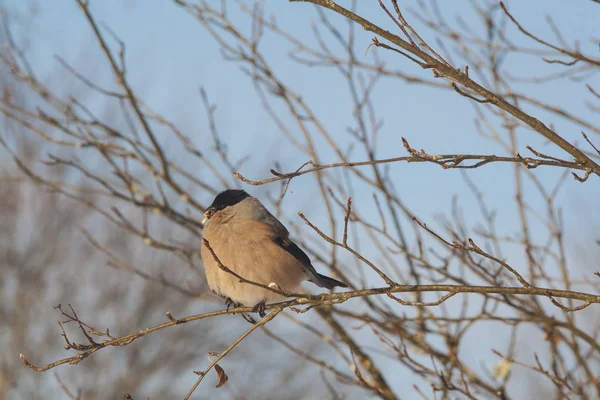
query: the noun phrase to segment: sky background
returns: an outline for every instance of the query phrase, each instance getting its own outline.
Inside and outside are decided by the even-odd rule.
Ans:
[[[233,160],[244,157],[251,148],[252,157],[239,172],[252,179],[268,178],[274,161],[280,162],[284,171],[292,171],[307,160],[281,134],[262,109],[251,82],[235,63],[223,59],[217,44],[194,18],[167,0],[90,1],[91,9],[97,20],[108,25],[126,45],[128,75],[135,90],[153,109],[176,123],[199,146],[212,144],[199,90],[204,87],[212,103],[217,105],[216,124]],[[430,154],[467,153],[509,155],[496,144],[476,133],[472,102],[450,91],[410,84],[398,80],[384,79],[376,88],[374,95],[378,117],[384,120],[377,151],[378,159],[407,155],[400,138],[405,137],[414,148],[424,149]],[[88,91],[55,61],[57,55],[102,86],[114,87],[111,75],[88,24],[74,1],[59,0],[38,2],[31,24],[12,23],[16,37],[31,37],[24,45],[27,55],[37,74],[59,93],[67,94]],[[451,210],[452,199],[457,195],[467,224],[474,227],[483,221],[474,197],[468,190],[459,170],[444,170],[435,165],[402,163],[390,166],[400,197],[418,218],[432,226]],[[291,47],[268,37],[261,46],[273,69],[316,110],[323,124],[343,143],[351,140],[346,132],[352,106],[346,83],[333,69],[302,67],[287,57]],[[590,1],[572,1],[567,8],[561,0],[535,1],[512,1],[504,2],[524,25],[542,37],[554,38],[544,16],[551,15],[568,42],[578,39],[584,52],[600,56],[597,43],[587,40],[598,35],[599,6]],[[558,197],[564,211],[569,256],[576,261],[589,262],[579,253],[592,239],[600,220],[598,177],[592,177],[585,185],[568,178]],[[493,165],[468,172],[469,178],[478,185],[490,207],[497,211],[500,234],[510,235],[520,230],[514,198],[514,178],[512,164]],[[518,84],[515,88],[573,112],[585,120],[598,124],[598,116],[582,105],[581,98],[593,101],[583,86],[565,82],[557,82],[546,85]],[[266,0],[265,15],[274,14],[280,26],[308,43],[316,43],[310,28],[317,15],[312,5]],[[318,193],[312,177],[306,176],[293,180],[284,208],[291,216],[301,210],[318,225],[325,225],[327,220],[323,206],[310,201]],[[559,70],[563,67],[511,54],[503,65],[519,76],[529,77]],[[559,148],[540,139],[540,135],[525,128],[518,128],[520,154],[529,155],[524,145],[530,145],[547,154],[568,158]],[[524,108],[571,141],[581,143],[581,128],[533,108]],[[442,12],[450,21],[458,14],[477,32],[483,29],[466,0],[442,2]],[[394,32],[394,27],[375,1],[360,1],[358,11],[367,18]],[[398,55],[379,52],[390,66],[429,79],[431,74]],[[377,218],[368,188],[356,187],[354,203],[364,214]],[[559,180],[562,169],[540,168],[534,172],[549,189]],[[363,57],[373,35],[356,28],[357,55]],[[318,152],[324,164],[338,161],[334,153],[321,145]],[[230,9],[234,19],[249,28],[247,18],[232,1]],[[525,190],[534,209],[543,206],[527,180]],[[522,250],[508,249],[505,255],[516,265],[523,260]],[[92,95],[86,98],[91,109],[104,110],[104,100]],[[4,5],[26,15],[25,2],[3,1]],[[533,236],[539,239],[547,236],[544,225],[533,223]],[[511,28],[512,37],[524,46],[535,47],[534,42],[522,38]],[[331,19],[343,32],[347,32],[347,23],[329,12]],[[160,140],[173,155],[179,151],[165,135]],[[488,350],[489,342],[473,343],[475,358],[479,348]],[[400,1],[401,7],[416,9],[416,1]],[[581,265],[581,277],[589,280],[589,266]],[[421,25],[411,13],[406,16],[418,30]],[[435,36],[421,28],[425,39],[435,43]],[[364,154],[356,151],[351,160],[364,160]],[[588,132],[591,139],[600,144],[600,135]],[[263,193],[254,187],[243,187],[253,194]],[[201,195],[200,200],[207,204],[211,200],[209,195]],[[276,194],[280,186],[274,185],[266,189]],[[589,82],[600,88],[600,78]]]
[[[156,111],[173,121],[200,146],[211,143],[205,114],[198,88],[204,87],[211,102],[217,105],[216,124],[233,160],[244,158],[252,148],[250,160],[240,172],[252,179],[269,178],[267,158],[279,162],[285,171],[294,170],[308,159],[297,152],[267,117],[258,101],[251,82],[235,63],[223,59],[215,42],[192,16],[167,1],[129,1],[90,2],[96,20],[110,27],[126,45],[128,75],[137,93]],[[467,153],[509,155],[493,142],[477,134],[471,102],[450,91],[405,83],[398,80],[384,79],[374,91],[378,116],[384,121],[376,156],[383,158],[407,155],[399,138],[405,137],[414,148],[424,149],[430,154]],[[32,26],[16,27],[34,31],[34,40],[27,44],[27,54],[37,73],[59,92],[67,94],[88,91],[85,86],[76,82],[53,58],[56,54],[100,85],[115,87],[108,66],[79,8],[72,1],[38,2]],[[267,36],[261,47],[272,67],[285,83],[298,92],[314,109],[326,128],[342,143],[351,141],[347,133],[352,105],[346,83],[337,72],[329,68],[307,68],[292,61],[287,55],[291,48]],[[407,206],[418,216],[427,221],[449,211],[453,196],[459,196],[468,223],[475,224],[482,218],[475,210],[475,198],[467,192],[459,170],[445,170],[429,164],[399,164],[391,166],[395,184]],[[508,1],[507,5],[526,27],[544,37],[554,38],[544,16],[551,15],[567,41],[580,40],[582,49],[594,54],[599,45],[585,39],[597,36],[596,23],[599,12],[593,2],[579,1],[576,6],[564,7],[562,1]],[[471,170],[468,175],[479,187],[498,214],[499,227],[510,233],[518,213],[514,205],[513,168],[507,164]],[[592,123],[599,118],[580,103],[579,99],[592,100],[584,86],[560,81],[549,85],[515,84],[516,89],[568,110]],[[580,231],[581,223],[600,220],[600,208],[591,206],[598,200],[598,190],[593,183],[585,186],[571,179],[558,194],[566,214],[567,228]],[[275,15],[280,26],[309,43],[316,43],[309,26],[318,18],[313,6],[307,4],[266,1],[264,15]],[[510,54],[504,64],[512,74],[527,77],[558,71],[564,67]],[[529,129],[519,128],[518,141],[521,154],[530,155],[525,144],[551,155],[568,158],[562,151]],[[468,2],[442,2],[441,11],[450,22],[458,14],[476,31],[483,31]],[[544,119],[546,112],[524,105],[527,110],[573,142],[581,143],[580,128],[558,118]],[[391,30],[393,26],[374,2],[359,2],[359,13]],[[424,78],[430,75],[402,57],[379,52],[389,65]],[[297,190],[287,202],[295,212],[315,194],[316,187],[311,186],[306,190]],[[562,170],[541,167],[535,174],[550,188],[559,178]],[[356,49],[367,49],[372,36],[358,29],[356,40]],[[231,1],[229,9],[233,19],[249,29],[248,20]],[[324,145],[317,149],[323,162],[337,161],[334,154]],[[103,110],[106,102],[98,96],[89,96],[87,105]],[[370,200],[371,192],[357,190],[356,207]],[[533,41],[521,38],[513,28],[508,32],[524,46],[535,47]],[[298,189],[313,178],[303,177],[293,181],[292,190]],[[332,14],[331,19],[345,34],[348,24]],[[166,134],[161,143],[174,152],[178,152]],[[420,28],[425,40],[435,40],[430,31]],[[405,2],[405,9],[419,10],[414,2]],[[364,160],[364,154],[354,152],[353,160]],[[420,26],[416,18],[409,13],[416,27]],[[526,185],[525,192],[533,193]]]
[[[208,137],[206,118],[199,94],[199,86],[205,87],[211,101],[217,105],[216,123],[234,159],[243,157],[250,146],[254,155],[249,168],[255,178],[269,175],[261,156],[278,150],[280,163],[293,170],[306,158],[295,156],[295,152],[265,116],[250,82],[235,63],[223,60],[217,45],[195,20],[181,9],[165,1],[130,1],[91,2],[91,8],[98,21],[105,23],[126,43],[129,75],[135,89],[155,110],[184,126],[184,130],[201,144]],[[376,88],[377,112],[385,122],[377,155],[382,158],[406,155],[399,137],[404,136],[415,148],[423,148],[430,153],[499,153],[497,145],[476,135],[470,103],[450,92],[388,80]],[[111,77],[86,21],[73,1],[39,2],[34,22],[35,41],[28,44],[27,54],[39,75],[46,77],[57,90],[72,91],[73,87],[55,75],[70,76],[52,57],[58,55],[87,76],[92,76],[100,83],[110,83]],[[345,81],[333,70],[298,66],[286,56],[289,47],[278,46],[280,42],[266,40],[263,49],[273,67],[286,83],[298,91],[317,110],[326,127],[343,138],[351,105]],[[442,211],[456,191],[457,181],[461,180],[459,171],[445,171],[433,165],[394,165],[407,202],[421,216]],[[593,3],[581,1],[574,7],[561,7],[561,1],[533,2],[506,2],[512,12],[522,18],[526,26],[545,37],[552,36],[544,18],[549,13],[568,38],[593,38],[598,12]],[[314,42],[309,24],[317,18],[313,7],[307,4],[266,1],[266,14],[274,14],[280,24],[299,37]],[[575,110],[583,118],[593,122],[598,117],[572,100],[582,92],[574,92],[574,85],[558,83],[547,85],[521,85],[516,87],[534,90],[549,103]],[[504,165],[470,171],[471,177],[498,200],[503,193],[512,196],[512,166]],[[534,76],[544,71],[556,71],[561,68],[528,59],[526,63],[517,56],[508,56],[507,67],[518,64],[520,76]],[[525,155],[524,145],[543,143],[539,150],[562,156],[560,149],[540,141],[536,133],[521,128],[518,136]],[[571,182],[564,194],[576,210],[578,201],[590,197],[590,188]],[[468,22],[473,12],[466,2],[456,1],[442,9],[450,17],[458,13]],[[363,2],[358,5],[361,13],[391,29],[379,8]],[[399,57],[386,57],[404,71],[428,78],[430,73]],[[556,125],[557,132],[573,140],[581,141],[577,129],[559,119],[544,122]],[[547,168],[536,172],[544,181],[551,182],[559,176],[560,171]],[[358,31],[357,48],[367,48],[372,35]],[[326,149],[318,149],[324,162],[334,158]],[[230,12],[248,25],[232,2]],[[589,51],[593,44],[582,42],[582,49]],[[482,30],[478,20],[471,28]],[[522,40],[523,45],[533,46],[533,42]],[[340,23],[340,19],[332,15],[332,21]],[[536,110],[536,115],[543,116],[543,112]]]

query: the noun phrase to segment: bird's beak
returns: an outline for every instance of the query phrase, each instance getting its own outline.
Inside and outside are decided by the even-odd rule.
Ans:
[[[209,218],[205,216],[205,217],[201,222],[202,225],[206,225],[205,224],[208,219]]]

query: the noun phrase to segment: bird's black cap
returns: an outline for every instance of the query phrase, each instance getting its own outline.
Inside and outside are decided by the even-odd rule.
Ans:
[[[250,196],[248,193],[243,190],[232,189],[228,189],[223,191],[216,196],[213,202],[208,209],[211,209],[215,211],[218,211],[230,206],[237,204]]]

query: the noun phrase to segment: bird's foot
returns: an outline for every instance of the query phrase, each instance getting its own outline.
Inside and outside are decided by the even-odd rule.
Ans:
[[[265,301],[262,301],[257,304],[256,304],[252,310],[252,312],[256,312],[260,314],[258,315],[262,318],[266,316],[265,309]]]
[[[234,302],[231,298],[227,297],[226,300],[225,305],[226,303],[226,308],[227,312],[231,307],[237,307],[238,305],[238,304]]]

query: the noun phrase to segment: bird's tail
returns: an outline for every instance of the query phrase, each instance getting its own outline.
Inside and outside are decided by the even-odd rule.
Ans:
[[[317,273],[318,281],[312,280],[313,279],[309,280],[314,283],[320,287],[322,287],[326,288],[330,290],[334,288],[335,287],[342,287],[347,289],[348,285],[342,282],[330,277]]]

